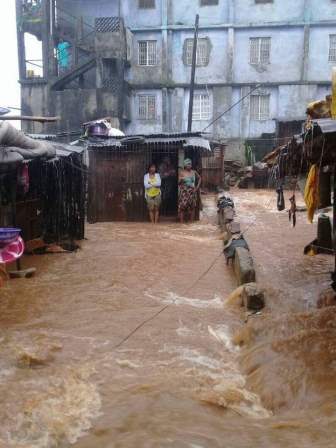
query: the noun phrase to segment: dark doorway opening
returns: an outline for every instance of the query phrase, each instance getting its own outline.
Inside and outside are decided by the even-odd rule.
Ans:
[[[161,184],[162,199],[162,203],[160,212],[162,217],[176,217],[177,213],[178,185],[178,149],[174,150],[170,150],[169,153],[165,152],[157,152],[153,153],[153,163],[155,163],[157,170],[161,177],[162,185]]]

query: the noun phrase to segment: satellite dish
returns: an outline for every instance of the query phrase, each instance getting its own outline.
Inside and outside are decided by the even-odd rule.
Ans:
[[[0,116],[3,115],[7,114],[11,111],[7,108],[4,108],[0,107]]]

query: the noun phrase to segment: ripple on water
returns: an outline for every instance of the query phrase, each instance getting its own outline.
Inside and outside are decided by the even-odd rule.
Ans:
[[[166,293],[163,297],[152,293],[148,291],[144,294],[150,298],[163,303],[175,305],[184,305],[204,309],[206,308],[221,309],[223,308],[223,303],[222,299],[219,295],[215,295],[213,299],[207,300],[203,300],[189,297],[181,296],[175,293],[171,292]]]
[[[101,399],[95,384],[89,381],[90,372],[86,367],[79,368],[67,368],[53,375],[36,378],[32,380],[21,380],[12,385],[17,400],[15,413],[11,413],[12,418],[2,422],[1,434],[2,440],[7,441],[7,447],[40,448],[46,448],[62,446],[74,443],[90,429],[92,420],[100,415]],[[24,391],[24,399],[20,398]]]

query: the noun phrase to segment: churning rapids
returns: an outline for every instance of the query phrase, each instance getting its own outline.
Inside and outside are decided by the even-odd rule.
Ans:
[[[262,314],[247,319],[244,311],[225,302],[235,287],[235,279],[220,255],[222,244],[217,226],[214,197],[206,198],[202,221],[189,226],[162,223],[155,229],[148,224],[110,223],[87,226],[87,239],[77,253],[25,258],[24,264],[38,267],[37,277],[29,280],[13,280],[0,291],[0,447],[51,448],[73,446],[77,448],[148,447],[233,448],[334,447],[336,436],[336,308],[315,309],[317,294],[328,285],[332,259],[327,256],[303,257],[303,246],[315,237],[316,226],[307,224],[304,212],[299,214],[297,228],[291,229],[286,213],[276,213],[274,192],[235,192],[239,216],[255,258],[259,282],[267,288],[267,306]],[[133,329],[169,303],[168,308],[140,329],[121,346],[116,347]],[[195,283],[217,258],[211,270]]]

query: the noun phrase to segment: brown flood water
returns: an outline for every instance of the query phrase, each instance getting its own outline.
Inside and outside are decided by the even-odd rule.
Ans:
[[[34,279],[12,281],[0,291],[0,447],[74,447],[78,448],[151,447],[230,448],[309,447],[334,447],[336,435],[336,308],[317,310],[313,307],[318,293],[330,282],[328,272],[332,267],[332,259],[327,256],[306,257],[302,255],[303,246],[315,237],[316,225],[307,225],[305,213],[299,214],[297,228],[291,229],[286,213],[275,212],[275,196],[273,192],[234,192],[242,226],[255,257],[258,279],[266,288],[268,302],[263,314],[248,318],[240,308],[227,306],[226,299],[235,286],[235,280],[223,257],[218,258],[222,248],[216,221],[215,200],[210,196],[205,199],[205,212],[201,222],[188,226],[162,224],[154,228],[148,224],[108,224],[87,225],[87,239],[77,253],[25,258],[23,264],[36,266],[39,272]],[[172,304],[117,349],[117,344],[142,322],[155,314],[166,304]],[[217,263],[196,285],[197,280],[218,257]]]

